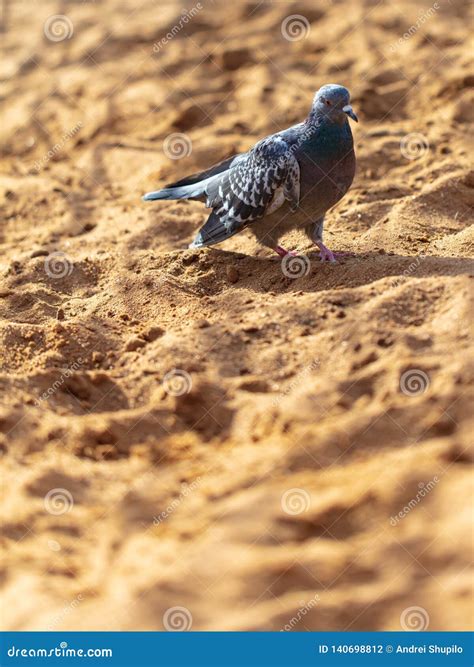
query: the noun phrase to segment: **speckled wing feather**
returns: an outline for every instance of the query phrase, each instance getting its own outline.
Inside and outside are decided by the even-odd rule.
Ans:
[[[293,209],[298,206],[300,187],[300,172],[298,163],[289,144],[280,135],[273,135],[258,142],[253,149],[244,155],[240,156],[231,164],[229,169],[208,182],[205,189],[207,197],[206,205],[213,210],[208,220],[197,236],[192,245],[196,247],[217,243],[233,235],[257,219],[262,218],[270,207],[272,212],[282,205],[286,199],[290,202]]]

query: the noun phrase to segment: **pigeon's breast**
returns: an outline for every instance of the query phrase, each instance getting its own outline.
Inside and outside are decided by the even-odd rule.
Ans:
[[[355,172],[355,156],[353,146],[352,136],[349,129],[349,133],[339,133],[333,137],[325,137],[325,141],[315,141],[298,155],[298,161],[300,166],[301,182],[300,206],[304,209],[305,214],[314,219],[322,215],[345,195],[352,183]]]

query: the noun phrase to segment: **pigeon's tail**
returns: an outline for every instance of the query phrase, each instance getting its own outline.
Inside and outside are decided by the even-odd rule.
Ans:
[[[217,244],[229,238],[242,229],[243,225],[241,224],[224,224],[215,211],[212,211],[208,219],[189,246],[189,248],[200,248]]]
[[[174,200],[199,198],[204,194],[205,182],[182,186],[172,186],[156,191],[145,194],[142,198],[144,201],[148,201],[164,199],[169,199]]]
[[[169,184],[163,189],[145,194],[142,198],[145,201],[149,201],[163,199],[170,199],[174,200],[183,199],[194,199],[205,200],[206,196],[205,191],[207,185],[210,180],[217,175],[227,170],[231,164],[238,156],[234,155],[208,169],[188,176],[176,182]]]

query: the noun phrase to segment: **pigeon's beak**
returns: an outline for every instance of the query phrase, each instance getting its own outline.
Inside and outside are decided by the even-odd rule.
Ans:
[[[342,111],[345,113],[356,122],[358,122],[358,118],[354,111],[353,110],[351,105],[347,105],[342,108]]]

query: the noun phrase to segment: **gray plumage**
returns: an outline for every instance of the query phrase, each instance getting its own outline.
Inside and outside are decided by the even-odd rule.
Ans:
[[[164,189],[144,195],[143,200],[172,199],[192,199],[203,201],[212,212],[190,247],[202,247],[219,243],[247,227],[253,231],[260,242],[282,254],[286,252],[278,246],[279,237],[291,229],[302,227],[317,245],[329,253],[328,258],[333,261],[332,253],[321,243],[324,214],[341,199],[351,185],[355,170],[355,159],[352,136],[347,117],[358,120],[349,104],[349,93],[346,88],[330,83],[316,93],[310,113],[304,122],[262,139],[246,153],[234,156],[204,171],[169,185]]]

